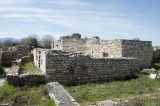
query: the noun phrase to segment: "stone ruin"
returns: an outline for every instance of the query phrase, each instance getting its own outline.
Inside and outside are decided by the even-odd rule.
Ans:
[[[155,47],[153,48],[151,41],[140,41],[139,39],[127,40],[122,39],[110,40],[102,40],[97,36],[90,38],[81,38],[81,34],[74,34],[70,36],[64,36],[59,39],[52,44],[52,49],[45,49],[39,48],[33,49],[31,55],[31,48],[24,46],[18,46],[6,50],[1,52],[0,59],[0,63],[8,63],[12,62],[14,64],[18,64],[17,61],[12,61],[20,58],[20,62],[24,63],[28,61],[33,61],[37,68],[41,69],[42,73],[38,74],[22,75],[18,75],[19,68],[16,67],[21,65],[15,65],[15,68],[17,74],[15,75],[12,73],[7,75],[7,79],[10,84],[16,83],[18,82],[27,84],[28,83],[34,83],[56,81],[63,84],[73,84],[82,83],[95,82],[99,81],[99,82],[115,80],[123,79],[132,77],[134,71],[139,71],[139,69],[151,68],[151,63],[160,57],[160,48]]]
[[[65,84],[84,83],[88,82],[107,81],[118,79],[124,79],[129,77],[132,76],[133,72],[145,68],[150,68],[151,66],[153,55],[153,49],[152,42],[150,41],[140,41],[139,39],[133,40],[125,40],[121,39],[111,40],[102,40],[97,36],[95,36],[91,38],[81,38],[81,34],[74,34],[70,36],[64,36],[59,39],[52,44],[52,49],[42,49],[38,48],[33,50],[34,60],[35,65],[45,73],[46,77],[46,81],[56,81]]]
[[[131,40],[118,39],[114,40],[102,40],[97,36],[95,36],[91,38],[86,38],[82,39],[80,34],[74,34],[70,36],[64,36],[59,39],[61,40],[55,41],[56,42],[52,45],[52,49],[57,50],[61,50],[65,52],[70,52],[74,53],[75,52],[86,54],[88,54],[96,58],[105,58],[103,57],[116,58],[127,57],[136,58],[139,60],[140,64],[140,69],[146,68],[150,68],[151,66],[152,59],[153,55],[153,51],[152,42],[150,41]]]
[[[17,59],[21,59],[23,56],[27,56],[29,52],[30,54],[32,47],[26,46],[19,45],[21,46],[17,46],[9,48],[4,48],[1,53],[1,60],[2,64],[12,64],[12,60],[13,61]]]
[[[85,83],[89,82],[104,81],[108,81],[118,79],[124,79],[128,77],[132,74],[133,71],[139,70],[139,64],[138,59],[132,58],[94,58],[87,55],[82,54],[78,53],[74,53],[64,52],[56,50],[50,50],[34,49],[33,54],[34,52],[34,59],[35,65],[39,68],[45,73],[46,77],[46,81],[56,81],[60,83],[67,84]]]
[[[157,61],[155,60],[159,59],[160,55],[160,46],[156,46],[158,47],[154,47],[153,50],[153,61]]]

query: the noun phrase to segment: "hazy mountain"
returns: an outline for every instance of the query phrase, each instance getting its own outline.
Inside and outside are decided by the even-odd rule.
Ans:
[[[6,38],[0,38],[0,41],[3,42],[7,40],[15,41],[19,41],[21,39],[11,38],[13,37],[10,37]]]

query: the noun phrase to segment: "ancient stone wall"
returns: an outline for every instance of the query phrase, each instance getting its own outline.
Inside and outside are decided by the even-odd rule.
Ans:
[[[122,53],[122,57],[131,57],[139,59],[140,65],[140,69],[146,68],[150,68],[151,66],[153,54],[153,50],[152,43],[151,41],[147,41],[131,40],[122,40],[122,50],[123,48]]]
[[[45,74],[43,73],[32,73],[24,74],[20,74],[21,69],[22,59],[20,59],[12,62],[12,66],[10,70],[7,74],[7,80],[8,84],[17,85],[22,85],[20,86],[29,85],[36,85],[41,83],[45,83]]]
[[[34,60],[33,58],[35,66],[37,66],[37,68],[41,69],[41,71],[45,72],[46,68],[46,59],[45,54],[46,56],[47,49],[42,49],[39,48],[35,49],[32,51],[34,56]]]
[[[13,60],[19,59],[23,57],[23,56],[27,56],[29,52],[30,54],[31,50],[31,47],[25,46],[16,46],[11,48],[10,48],[4,51],[2,51],[2,63],[7,64],[11,64]]]
[[[154,47],[153,50],[153,62],[160,58],[160,47]]]
[[[23,74],[19,75],[7,74],[7,80],[8,84],[17,85],[22,85],[20,86],[29,85],[37,85],[43,83],[45,83],[45,75],[44,74],[40,74],[34,73],[35,74],[31,73],[33,74]]]
[[[49,50],[45,52],[44,51],[46,60],[42,61],[45,63],[45,69],[46,70],[42,69],[46,74],[46,80],[49,81],[55,81],[66,84],[83,83],[88,82],[105,81],[119,79],[123,79],[130,76],[132,72],[132,71],[139,70],[139,63],[137,59],[131,58],[91,58],[90,56],[84,55],[77,53],[71,53],[54,50]]]
[[[77,52],[90,55],[97,58],[109,57],[113,58],[116,57],[129,57],[138,58],[140,62],[140,68],[150,68],[152,60],[153,52],[152,42],[150,41],[131,40],[123,40],[119,39],[113,40],[102,40],[98,37],[97,36],[90,38],[84,38],[84,39],[78,34],[74,34],[70,36],[64,36],[59,39],[61,40],[56,41],[54,44],[54,50],[60,50],[68,52],[73,52],[71,53]]]
[[[73,52],[71,53],[77,52],[85,54],[90,54],[91,56],[100,58],[105,57],[122,57],[122,40],[101,40],[99,37],[95,36],[91,38],[81,38],[81,35],[77,34],[73,34],[72,36],[64,36],[59,39],[61,40],[55,41],[54,46],[54,50],[62,50],[68,52]]]
[[[33,62],[33,58],[34,58],[32,53],[29,53],[28,56],[26,56],[22,57],[22,63]]]

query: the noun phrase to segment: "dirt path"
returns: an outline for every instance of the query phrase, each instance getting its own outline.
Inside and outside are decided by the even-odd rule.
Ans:
[[[7,68],[3,71],[6,71],[4,73],[0,74],[0,87],[3,86],[3,85],[5,81],[5,79],[3,78],[5,78],[7,73],[9,72],[10,68]]]
[[[3,86],[3,85],[5,81],[4,79],[0,79],[0,87]]]

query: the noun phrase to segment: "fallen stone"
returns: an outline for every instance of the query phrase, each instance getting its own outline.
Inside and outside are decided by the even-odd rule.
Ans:
[[[157,75],[156,74],[152,74],[152,72],[149,77],[149,78],[154,79],[156,79]]]
[[[57,82],[52,82],[54,83],[48,83],[47,86],[48,84],[48,89],[49,95],[55,102],[57,106],[80,106],[68,92]]]
[[[152,72],[158,71],[154,68],[150,68],[152,69],[143,69],[143,71],[154,71]]]
[[[0,106],[9,106],[9,104],[1,104]]]
[[[151,68],[154,72],[158,70],[154,68],[153,68]]]
[[[125,103],[128,103],[130,101],[126,100],[125,99]]]
[[[98,106],[114,106],[118,105],[118,102],[117,102],[110,100],[105,100],[107,101],[102,101],[98,103]]]
[[[3,85],[5,81],[4,79],[0,79],[0,87],[3,86]]]

